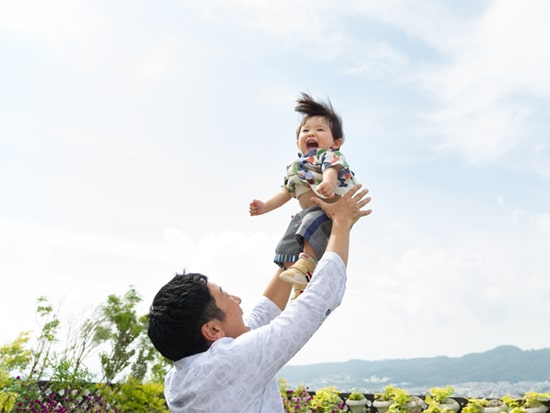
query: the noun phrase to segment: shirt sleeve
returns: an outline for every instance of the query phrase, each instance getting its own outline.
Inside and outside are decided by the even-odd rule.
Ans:
[[[327,168],[338,167],[337,184],[335,191],[336,194],[341,196],[348,192],[351,188],[357,184],[354,172],[350,168],[344,154],[336,150],[326,150],[319,155],[320,157],[321,168],[324,172]]]
[[[345,290],[346,274],[345,266],[341,258],[335,252],[326,252],[319,262],[308,288],[282,312],[269,323],[246,333],[231,341],[222,343],[231,347],[227,349],[232,355],[234,361],[244,370],[242,376],[247,376],[247,385],[262,387],[298,352],[321,325],[332,311],[340,305]]]
[[[339,151],[335,150],[326,150],[319,153],[319,161],[321,165],[321,170],[323,171],[328,168],[337,167],[345,169],[349,169],[349,166],[345,157],[343,153]]]
[[[250,314],[246,317],[245,324],[247,326],[251,329],[255,329],[259,327],[267,324],[281,313],[280,308],[268,298],[263,295],[260,301],[253,309]]]

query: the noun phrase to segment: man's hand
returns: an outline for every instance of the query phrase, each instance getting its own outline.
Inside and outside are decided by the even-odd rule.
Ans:
[[[328,216],[332,219],[333,223],[338,223],[344,225],[349,225],[349,228],[362,217],[369,215],[373,211],[370,209],[364,210],[363,208],[371,201],[371,197],[364,197],[369,193],[367,189],[360,190],[363,185],[359,184],[353,187],[339,200],[333,203],[328,203],[318,198],[312,198],[312,202],[321,207]]]
[[[331,233],[327,246],[326,251],[331,251],[337,253],[342,259],[347,266],[349,252],[350,230],[354,223],[362,217],[369,215],[372,211],[371,209],[364,210],[363,208],[371,201],[371,197],[365,197],[369,190],[361,190],[361,184],[355,186],[340,199],[333,203],[328,203],[317,198],[313,198],[312,202],[321,207],[333,222]]]

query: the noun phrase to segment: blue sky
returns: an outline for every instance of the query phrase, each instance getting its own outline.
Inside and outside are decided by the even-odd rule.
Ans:
[[[65,324],[75,324],[110,294],[123,294],[132,284],[142,296],[144,313],[156,292],[177,270],[199,271],[243,299],[243,309],[249,309],[276,268],[272,261],[274,247],[298,205],[294,201],[265,216],[249,217],[247,204],[254,198],[267,198],[280,189],[286,164],[296,155],[295,130],[300,118],[293,110],[296,97],[303,91],[323,100],[329,98],[343,119],[346,140],[342,148],[359,181],[371,191],[373,214],[353,227],[348,289],[342,305],[291,363],[461,355],[511,343],[525,349],[549,347],[550,245],[550,94],[549,3],[541,0],[459,1],[228,1],[102,2],[25,0],[0,4],[0,185],[0,269],[4,282],[0,311],[3,315],[0,343],[12,341],[20,331],[36,329],[34,310],[37,297],[47,295]],[[350,331],[360,331],[364,341],[351,341]]]

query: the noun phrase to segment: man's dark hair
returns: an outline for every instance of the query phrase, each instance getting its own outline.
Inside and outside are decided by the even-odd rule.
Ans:
[[[224,320],[225,314],[216,304],[214,298],[209,291],[206,276],[198,273],[190,273],[188,274],[178,274],[159,290],[154,299],[148,315],[148,335],[154,346],[163,356],[170,360],[175,361],[187,356],[199,353],[208,350],[209,344],[200,331],[203,324],[213,319]]]
[[[294,110],[304,115],[304,116],[297,130],[297,139],[299,136],[300,130],[307,119],[311,117],[318,116],[326,118],[330,126],[333,137],[335,139],[341,138],[343,142],[344,137],[341,117],[336,113],[329,99],[327,102],[316,101],[309,95],[305,93],[301,93],[301,98],[297,99],[297,104]]]

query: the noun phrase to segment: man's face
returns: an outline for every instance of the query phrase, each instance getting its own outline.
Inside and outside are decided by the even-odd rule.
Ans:
[[[231,295],[226,292],[219,286],[208,281],[208,286],[211,294],[214,298],[217,306],[225,313],[225,320],[221,321],[216,319],[216,321],[223,337],[228,337],[235,338],[250,330],[247,326],[244,325],[243,316],[243,312],[240,306],[241,300],[238,296]]]

